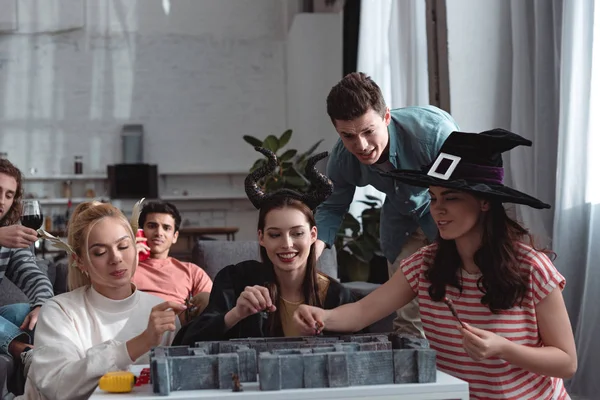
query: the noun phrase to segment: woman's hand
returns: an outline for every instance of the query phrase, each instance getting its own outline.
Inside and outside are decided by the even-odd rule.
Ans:
[[[263,286],[256,285],[251,287],[250,286],[246,287],[244,291],[239,296],[235,307],[237,316],[241,319],[243,319],[249,316],[265,310],[269,312],[273,312],[276,311],[276,307],[273,303],[268,289]]]
[[[167,301],[153,307],[150,315],[147,328],[144,332],[149,343],[150,347],[158,346],[162,339],[163,334],[168,331],[176,331],[176,319],[179,313],[185,310],[187,306],[171,301]]]
[[[176,316],[186,309],[185,305],[170,301],[159,304],[152,308],[146,330],[136,337],[130,340],[126,343],[128,352],[131,360],[135,362],[140,357],[146,353],[153,347],[160,345],[164,333],[168,331],[176,331]]]
[[[327,315],[327,310],[316,307],[305,305],[300,305],[293,315],[293,322],[298,328],[301,334],[307,336],[320,334],[324,329],[326,325]]]
[[[509,340],[492,332],[474,327],[468,324],[464,324],[465,328],[459,326],[458,328],[463,336],[463,346],[468,355],[475,361],[496,357],[501,358],[508,341]]]
[[[255,285],[254,287],[247,286],[237,299],[236,306],[229,311],[224,317],[225,329],[229,330],[239,322],[249,316],[265,310],[269,312],[274,312],[277,308],[273,303],[268,289],[266,287]]]

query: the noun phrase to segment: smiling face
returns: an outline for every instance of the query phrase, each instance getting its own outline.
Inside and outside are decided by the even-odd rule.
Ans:
[[[150,253],[152,258],[163,259],[167,258],[171,247],[177,240],[179,232],[175,232],[175,219],[170,214],[162,213],[151,213],[146,216],[143,228],[145,237],[148,239],[147,244],[150,248]]]
[[[131,290],[131,279],[135,271],[137,263],[137,253],[130,229],[126,228],[120,220],[112,217],[105,217],[94,224],[89,232],[86,247],[86,253],[77,260],[81,270],[88,273],[93,287],[100,293],[109,298],[125,298],[119,295],[120,292]]]
[[[379,161],[382,156],[387,152],[389,141],[389,136],[387,128],[390,122],[390,112],[387,108],[383,118],[371,108],[360,117],[349,121],[335,120],[335,128],[340,136],[345,148],[355,156],[362,164],[371,165]]]
[[[439,230],[441,237],[446,240],[456,240],[464,237],[468,237],[471,234],[481,232],[483,223],[483,216],[490,208],[490,204],[487,200],[480,199],[466,192],[453,190],[448,188],[431,186],[428,190],[431,198],[430,209],[431,214]]]
[[[317,236],[317,229],[315,226],[311,227],[306,217],[300,210],[290,207],[272,209],[266,214],[264,227],[264,231],[259,231],[259,244],[265,248],[268,257],[274,265],[275,269],[284,272],[296,271],[305,269],[310,252],[311,246],[316,240]]]
[[[0,220],[1,222],[13,205],[17,189],[17,182],[15,178],[9,175],[4,173],[0,173]]]

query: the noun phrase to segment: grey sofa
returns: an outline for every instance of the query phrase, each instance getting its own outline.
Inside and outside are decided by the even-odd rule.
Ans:
[[[53,286],[55,295],[66,292],[67,290],[67,268],[66,264],[56,263],[52,263],[46,260],[35,260],[40,268],[49,278]],[[15,377],[16,365],[11,357],[7,355],[0,355],[0,398],[5,398],[9,392],[9,389],[13,389],[13,385],[17,386],[23,381],[16,376]],[[4,278],[0,284],[0,306],[18,303],[27,303],[30,301],[25,294],[7,278]]]
[[[212,280],[220,270],[228,265],[235,264],[245,260],[260,260],[259,245],[257,241],[231,241],[209,240],[197,240],[194,245],[192,252],[192,262],[204,269]],[[330,249],[325,249],[318,261],[318,269],[333,278],[338,279],[338,268],[335,248]],[[359,299],[376,289],[380,285],[364,282],[349,282],[343,284],[355,293]],[[386,333],[392,331],[392,323],[396,313],[394,313],[370,326],[367,331],[372,332]]]

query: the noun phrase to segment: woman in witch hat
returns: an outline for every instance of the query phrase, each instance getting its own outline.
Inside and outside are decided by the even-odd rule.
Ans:
[[[428,187],[431,198],[431,213],[439,229],[438,240],[403,261],[400,269],[389,281],[360,301],[331,310],[323,310],[317,307],[300,306],[293,319],[303,334],[310,334],[316,322],[331,331],[356,331],[384,317],[417,297],[427,339],[437,352],[437,365],[440,370],[469,382],[471,398],[510,398],[561,399],[568,398],[562,379],[571,377],[578,367],[572,330],[562,295],[565,281],[544,252],[536,249],[527,230],[507,215],[502,203],[516,203],[542,209],[550,206],[528,195],[503,185],[502,153],[520,145],[530,146],[531,142],[511,132],[496,129],[478,134],[454,132],[447,139],[434,163],[420,171],[397,170],[386,174],[402,182],[417,186]]]
[[[262,262],[250,260],[223,268],[215,277],[208,305],[202,314],[181,329],[174,341],[174,345],[191,344],[198,341],[225,340],[233,338],[299,336],[298,331],[292,321],[293,312],[302,304],[330,309],[355,300],[351,292],[333,279],[317,270],[314,246],[317,236],[317,230],[312,211],[332,193],[332,182],[316,170],[315,163],[328,154],[321,153],[310,158],[307,163],[306,174],[314,187],[311,193],[299,193],[288,188],[265,194],[257,184],[260,179],[274,172],[277,165],[276,155],[267,149],[257,147],[269,160],[266,165],[250,174],[245,181],[246,192],[253,205],[259,210],[258,235]]]

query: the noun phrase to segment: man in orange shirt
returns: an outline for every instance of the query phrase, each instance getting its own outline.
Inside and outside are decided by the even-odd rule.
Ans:
[[[189,300],[195,307],[195,314],[201,312],[207,304],[212,285],[211,279],[201,267],[189,262],[182,262],[169,256],[170,248],[178,239],[181,217],[177,209],[173,204],[166,202],[150,202],[143,207],[139,219],[139,226],[143,229],[145,238],[136,244],[140,254],[140,261],[132,281],[139,290],[153,294],[167,301],[175,301],[185,305]],[[181,313],[181,322],[186,324],[186,313]],[[149,258],[144,259],[143,254],[149,254]]]

